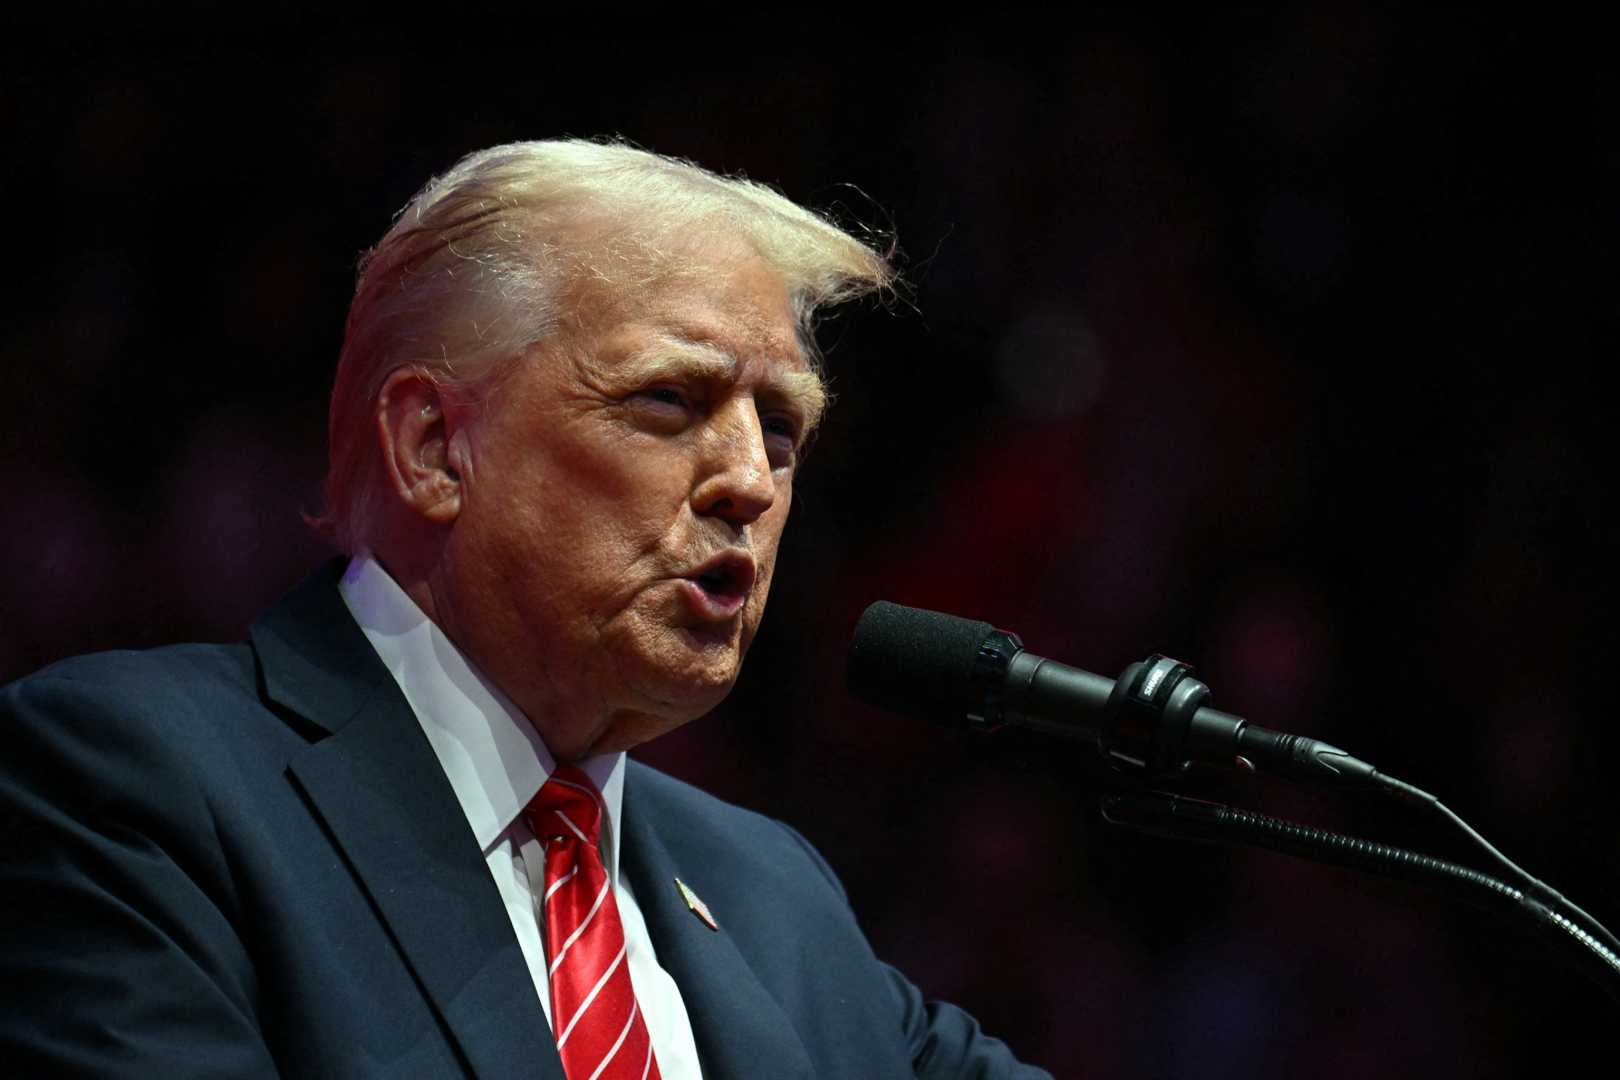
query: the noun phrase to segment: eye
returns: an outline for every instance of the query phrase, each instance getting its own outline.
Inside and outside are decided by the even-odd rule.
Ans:
[[[761,428],[764,435],[767,451],[774,467],[783,467],[793,464],[799,448],[801,424],[792,414],[772,412],[761,416]]]
[[[646,431],[663,435],[674,435],[686,430],[691,423],[698,406],[688,390],[678,385],[667,383],[657,383],[630,392],[621,402],[631,422]]]
[[[796,444],[799,436],[799,426],[796,420],[789,416],[778,414],[768,414],[760,420],[762,428],[767,437],[777,437],[784,438],[790,442]]]
[[[678,388],[671,386],[661,385],[646,388],[638,392],[638,396],[652,403],[669,407],[686,408],[689,403],[684,392]]]

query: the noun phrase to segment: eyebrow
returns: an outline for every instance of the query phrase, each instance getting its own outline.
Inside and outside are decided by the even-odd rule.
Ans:
[[[614,378],[642,384],[664,378],[680,378],[711,382],[728,382],[736,379],[741,365],[735,356],[712,343],[664,335],[653,345],[624,357],[615,365]],[[764,392],[798,412],[802,421],[803,434],[807,436],[818,424],[827,404],[827,395],[821,377],[810,369],[771,370],[764,378]]]

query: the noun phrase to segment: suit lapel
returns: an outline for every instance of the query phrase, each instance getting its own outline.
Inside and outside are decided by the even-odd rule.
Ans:
[[[446,777],[407,703],[340,600],[332,567],[296,591],[255,626],[251,634],[263,668],[267,695],[330,733],[292,759],[290,772],[336,841],[472,1073],[480,1078],[564,1078],[526,965],[485,862]]]
[[[656,831],[657,813],[637,803],[633,769],[626,777],[622,827],[624,840],[620,856],[656,948],[659,963],[678,984],[692,1026],[705,1076],[712,1080],[767,1075],[785,1080],[815,1077],[811,1061],[791,1022],[754,973],[721,922],[719,932],[709,929],[689,910],[677,892],[673,880],[684,872]],[[700,866],[686,870],[684,880],[691,880]]]

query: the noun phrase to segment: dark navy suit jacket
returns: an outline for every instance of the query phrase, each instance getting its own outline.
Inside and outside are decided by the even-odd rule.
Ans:
[[[234,1077],[238,1076],[564,1078],[531,978],[484,860],[440,765],[402,695],[341,602],[335,565],[312,578],[253,626],[248,643],[106,654],[65,661],[0,692],[0,1071],[22,1076]],[[925,1005],[913,986],[873,956],[829,867],[785,825],[724,803],[634,762],[625,781],[621,862],[642,906],[661,963],[681,987],[707,1078],[1036,1076],[952,1006]],[[722,926],[713,932],[689,911],[672,884],[677,875],[708,903]]]

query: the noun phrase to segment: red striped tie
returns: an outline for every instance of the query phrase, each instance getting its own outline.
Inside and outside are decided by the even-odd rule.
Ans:
[[[525,810],[532,832],[545,846],[544,926],[547,944],[553,1031],[568,1080],[651,1080],[660,1076],[645,1021],[633,994],[622,922],[597,845],[603,812],[600,793],[586,774],[575,766],[560,765]]]

